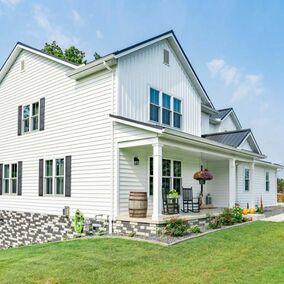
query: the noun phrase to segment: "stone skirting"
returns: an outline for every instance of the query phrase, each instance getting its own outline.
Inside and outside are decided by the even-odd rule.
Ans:
[[[167,222],[161,223],[148,223],[136,221],[115,220],[117,221],[113,221],[113,232],[114,234],[123,235],[129,235],[134,234],[137,236],[150,237],[154,237],[160,234],[161,230],[165,227],[166,223]],[[195,225],[199,225],[197,226],[203,227],[207,226],[209,222],[208,218],[200,218],[202,219],[187,220],[188,224],[192,226]]]
[[[264,211],[265,217],[269,217],[284,213],[284,206],[280,206],[282,205],[278,206],[269,206],[264,208]]]
[[[74,238],[77,234],[73,231],[71,218],[60,215],[52,215],[36,213],[22,212],[0,210],[0,249],[4,249],[6,248],[37,243],[43,243],[47,242],[58,241],[69,238]],[[86,231],[87,235],[90,228],[97,230],[103,231],[107,231],[108,227],[108,219],[98,218],[100,219],[86,219],[86,221],[89,225]]]

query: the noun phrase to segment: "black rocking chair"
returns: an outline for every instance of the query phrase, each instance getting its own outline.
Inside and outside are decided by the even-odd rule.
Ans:
[[[193,192],[192,187],[188,188],[182,188],[183,207],[183,210],[181,210],[185,213],[188,213],[189,211],[195,213],[199,213],[200,211],[200,207],[198,198],[193,198]]]
[[[163,208],[163,212],[162,212],[164,215],[179,214],[179,204],[178,199],[172,199],[167,197],[168,193],[163,187],[162,192]]]

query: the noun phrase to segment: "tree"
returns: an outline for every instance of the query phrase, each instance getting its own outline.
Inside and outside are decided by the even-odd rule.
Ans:
[[[101,58],[101,57],[96,51],[93,56],[94,56],[95,60],[97,60]]]
[[[282,192],[284,188],[284,179],[282,179],[278,178],[277,180],[277,184],[278,192]]]
[[[71,62],[78,64],[86,64],[86,60],[84,60],[85,56],[85,53],[77,48],[73,46],[72,46],[65,50],[64,55],[65,59]]]
[[[57,57],[60,58],[64,59],[70,62],[77,64],[81,64],[86,63],[85,57],[85,53],[74,46],[72,46],[68,48],[63,52],[61,47],[55,42],[57,41],[52,41],[52,43],[45,43],[45,45],[43,49],[44,52]]]
[[[57,45],[56,41],[51,42],[53,43],[45,43],[45,45],[43,49],[43,51],[47,53],[60,58],[64,58],[64,54],[60,46],[58,45]]]

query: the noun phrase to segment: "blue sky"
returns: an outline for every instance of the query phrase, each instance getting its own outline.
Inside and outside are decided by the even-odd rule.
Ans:
[[[210,97],[217,108],[233,106],[244,128],[252,128],[255,135],[263,152],[269,156],[269,160],[284,164],[284,152],[281,147],[284,140],[283,112],[284,88],[283,82],[284,74],[284,40],[283,33],[284,19],[283,15],[284,1],[248,1],[244,0],[234,1],[227,0],[179,1],[164,0],[158,1],[151,0],[137,1],[133,0],[127,1],[83,1],[67,0],[63,1],[0,0],[0,64],[2,65],[11,50],[18,40],[38,48],[42,48],[45,42],[55,40],[65,47],[75,45],[86,52],[87,57],[90,61],[95,50],[102,55],[164,32],[173,29],[188,56]]]

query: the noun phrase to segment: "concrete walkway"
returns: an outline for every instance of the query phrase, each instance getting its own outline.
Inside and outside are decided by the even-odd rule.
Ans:
[[[281,214],[280,214],[273,216],[262,219],[261,221],[265,221],[276,222],[284,222],[284,213],[283,213]]]

